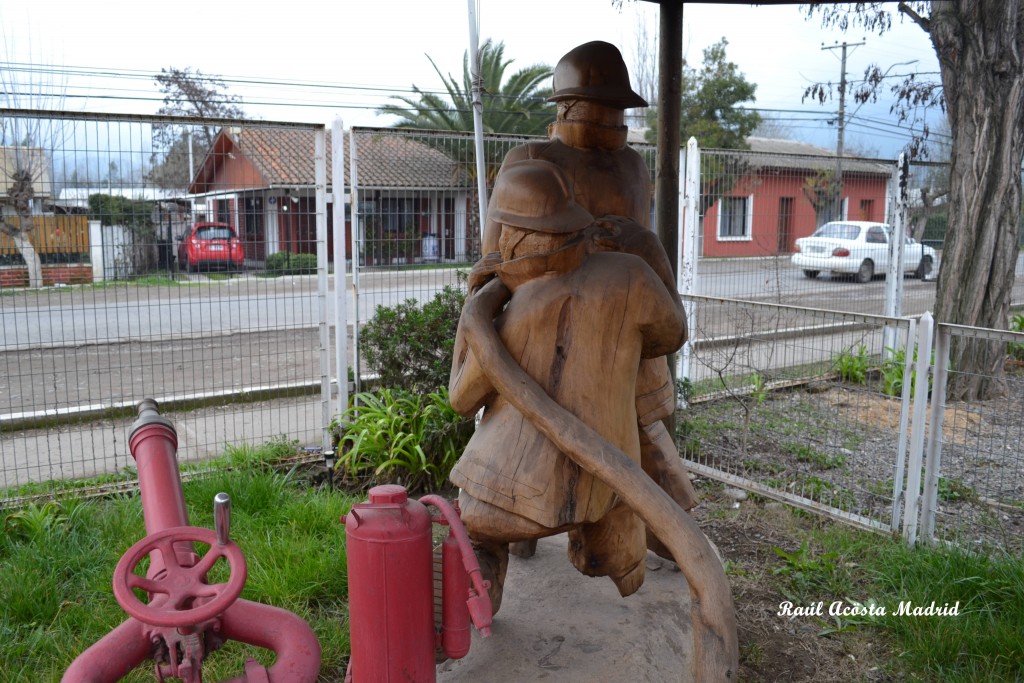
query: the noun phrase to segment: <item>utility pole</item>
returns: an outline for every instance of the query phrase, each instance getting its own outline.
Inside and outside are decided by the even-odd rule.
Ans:
[[[847,48],[866,45],[864,42],[850,44],[844,43],[831,46],[823,46],[821,50],[830,50],[841,49],[841,76],[839,88],[839,108],[837,124],[838,132],[836,154],[836,170],[834,182],[835,192],[834,203],[832,209],[832,220],[840,220],[842,204],[841,199],[842,177],[842,159],[844,152],[845,110],[845,99],[847,82],[846,78]]]

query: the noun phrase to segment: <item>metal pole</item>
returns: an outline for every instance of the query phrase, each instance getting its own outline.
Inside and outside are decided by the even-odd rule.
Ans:
[[[837,132],[836,173],[835,181],[837,190],[834,205],[831,209],[833,213],[830,220],[842,220],[842,160],[844,152],[845,112],[845,94],[847,83],[846,77],[847,47],[864,46],[865,42],[850,44],[844,42],[840,45],[822,46],[821,50],[828,50],[841,49],[841,76],[839,88],[839,109],[837,123]]]
[[[674,269],[678,267],[679,223],[679,188],[681,136],[680,128],[682,55],[682,29],[684,6],[682,0],[666,0],[659,5],[659,94],[655,191],[655,229]]]
[[[904,241],[907,206],[907,197],[909,165],[905,154],[901,154],[897,163],[897,172],[894,178],[896,185],[893,189],[894,204],[888,248],[889,261],[887,271],[884,315],[891,317],[902,317],[903,283],[904,272],[903,257],[905,249]],[[896,330],[887,325],[884,329],[883,344],[883,354],[887,357],[891,356],[888,349],[895,349]]]
[[[922,464],[925,434],[925,420],[928,401],[928,375],[934,323],[931,314],[926,311],[920,318],[917,343],[916,375],[913,379],[914,383],[913,415],[904,516],[903,538],[912,547],[916,542],[921,502]],[[911,381],[908,369],[904,375],[904,384]],[[908,359],[910,354],[908,341]]]
[[[353,306],[354,318],[353,331],[355,388],[357,393],[361,391],[361,358],[359,340],[359,284],[360,267],[359,263],[365,238],[360,199],[358,192],[358,150],[356,133],[355,129],[350,129],[349,140],[350,188],[349,193],[352,204],[353,246]]]
[[[483,135],[483,108],[481,96],[482,90],[482,83],[480,54],[478,45],[479,23],[479,10],[477,6],[478,0],[467,0],[469,24],[473,104],[474,133],[477,179],[480,239],[482,244],[488,201],[486,179],[486,160],[484,156]]]
[[[949,355],[951,336],[951,330],[941,323],[936,326],[936,334],[933,383],[928,438],[926,449],[924,484],[920,533],[926,543],[931,543],[935,537],[938,485],[941,469],[945,400],[949,369]]]
[[[692,137],[687,142],[685,162],[685,181],[682,189],[684,210],[680,234],[685,236],[678,250],[679,258],[677,269],[677,286],[680,293],[684,296],[696,294],[697,277],[699,203],[700,151],[696,138]],[[696,331],[696,303],[691,299],[684,298],[683,304],[686,315],[688,331],[688,339],[679,353],[679,366],[677,372],[677,378],[693,380],[690,374],[690,362]]]
[[[331,449],[331,437],[329,427],[331,419],[330,355],[329,350],[328,292],[329,288],[327,242],[326,199],[326,127],[320,126],[315,131],[314,142],[315,183],[317,254],[317,276],[319,315],[319,342],[321,381],[322,443],[323,453]]]
[[[339,117],[332,122],[332,169],[333,217],[335,280],[335,361],[337,388],[337,405],[336,414],[341,415],[348,408],[348,355],[347,332],[348,328],[346,298],[347,257],[345,219],[344,148],[344,133],[343,120]]]

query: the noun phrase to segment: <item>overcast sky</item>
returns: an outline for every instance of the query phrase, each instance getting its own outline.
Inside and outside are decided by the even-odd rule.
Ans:
[[[468,6],[465,0],[330,1],[278,3],[181,0],[171,3],[0,0],[0,18],[5,42],[0,62],[39,65],[51,71],[74,73],[35,75],[44,87],[64,87],[64,109],[154,114],[161,100],[151,75],[163,67],[191,67],[229,79],[229,90],[243,98],[246,112],[267,120],[329,123],[338,115],[349,125],[386,126],[392,119],[375,115],[375,109],[415,84],[426,91],[444,89],[426,56],[430,55],[444,71],[461,77],[463,55],[469,40]],[[869,62],[887,66],[918,59],[914,65],[893,67],[892,73],[937,73],[936,55],[922,30],[905,21],[883,37],[821,29],[820,20],[804,20],[798,7],[688,4],[684,11],[684,55],[699,64],[704,48],[725,36],[729,41],[727,55],[758,88],[755,107],[770,110],[790,128],[790,136],[834,149],[836,132],[826,121],[834,116],[838,103],[800,103],[805,88],[816,81],[839,81],[841,52],[821,48],[838,42],[867,43],[849,50],[847,78],[860,79]],[[632,68],[639,21],[646,21],[652,36],[657,35],[657,4],[626,1],[620,12],[607,0],[517,0],[479,0],[480,37],[505,41],[506,53],[519,67],[541,62],[554,65],[562,54],[580,43],[600,38],[618,45]],[[890,98],[886,92],[878,105],[848,105],[847,147],[873,155],[893,156],[906,140],[889,113]]]

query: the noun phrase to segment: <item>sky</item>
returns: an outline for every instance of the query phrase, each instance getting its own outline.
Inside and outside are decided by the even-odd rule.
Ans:
[[[178,0],[172,3],[121,2],[86,3],[79,0],[0,0],[0,62],[20,79],[31,76],[36,88],[63,91],[60,108],[89,112],[156,113],[162,98],[151,77],[163,67],[191,68],[226,79],[230,93],[241,96],[246,113],[265,120],[329,123],[339,116],[347,126],[388,126],[394,119],[375,112],[393,96],[408,94],[412,83],[425,90],[444,90],[426,55],[461,80],[463,55],[469,44],[468,0],[417,0],[260,3],[231,0]],[[704,48],[724,37],[729,41],[726,53],[748,80],[758,85],[755,106],[780,121],[787,136],[835,149],[837,102],[800,102],[805,89],[814,82],[838,82],[841,73],[840,51],[821,49],[842,42],[866,44],[848,49],[847,76],[859,80],[870,62],[897,74],[916,72],[937,79],[938,63],[925,33],[908,21],[897,22],[886,36],[823,29],[819,19],[804,19],[798,6],[687,4],[684,9],[684,57],[699,65]],[[620,11],[608,0],[517,0],[477,0],[481,39],[504,40],[506,57],[514,58],[513,68],[540,63],[554,65],[561,55],[580,43],[600,39],[619,46],[632,72],[639,27],[646,24],[650,36],[657,36],[657,4],[627,0]],[[895,128],[890,95],[885,91],[877,104],[860,107],[848,100],[847,148],[868,156],[894,157],[909,135]]]

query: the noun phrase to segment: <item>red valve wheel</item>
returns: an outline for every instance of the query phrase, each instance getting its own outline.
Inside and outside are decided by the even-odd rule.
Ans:
[[[222,613],[239,597],[247,577],[245,558],[238,546],[230,540],[223,546],[217,545],[215,531],[198,527],[183,526],[171,528],[149,535],[132,546],[120,559],[113,575],[113,589],[115,597],[126,613],[144,623],[156,626],[179,628],[194,625],[213,618]],[[210,546],[206,554],[192,567],[180,566],[173,545],[179,542],[200,542]],[[155,550],[159,550],[167,572],[156,580],[133,573],[139,562]],[[230,572],[228,581],[220,584],[207,584],[204,577],[220,557],[225,557],[229,564]],[[167,596],[165,600],[148,604],[142,602],[132,590],[139,587],[151,594]],[[210,598],[201,604],[193,607],[185,607],[185,603],[198,598]]]

